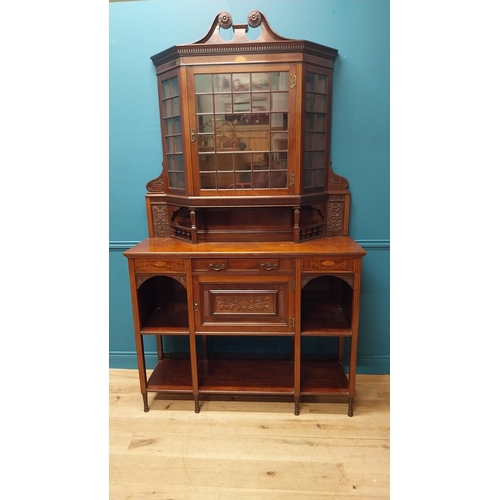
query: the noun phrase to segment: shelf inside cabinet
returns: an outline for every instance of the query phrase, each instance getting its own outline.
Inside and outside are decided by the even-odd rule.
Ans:
[[[303,307],[301,315],[301,335],[324,335],[351,336],[352,332],[350,328],[350,323],[342,309],[334,307],[329,304],[314,304],[308,303],[307,307]]]
[[[189,334],[187,303],[169,303],[154,310],[153,314],[145,321],[141,329],[141,334],[153,334],[157,335],[161,334],[178,335],[185,335]]]

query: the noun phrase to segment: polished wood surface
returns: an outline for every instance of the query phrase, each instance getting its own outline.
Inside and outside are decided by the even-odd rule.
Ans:
[[[303,257],[318,257],[335,255],[337,257],[363,257],[367,252],[349,236],[340,236],[338,237],[327,237],[298,244],[291,242],[219,242],[199,243],[195,245],[171,238],[147,238],[124,253],[126,257],[132,258],[147,257],[148,259],[166,257],[201,256],[232,254],[238,253],[247,257],[267,255],[290,257],[295,255]]]
[[[318,500],[353,498],[372,500],[390,499],[390,377],[386,375],[357,375],[356,418],[347,419],[344,410],[337,405],[320,402],[305,402],[299,417],[292,415],[292,402],[268,402],[264,405],[258,400],[235,398],[203,401],[201,414],[193,413],[191,401],[181,394],[175,399],[157,394],[152,397],[150,413],[144,414],[141,408],[137,370],[109,370],[109,470],[110,500],[176,499],[195,500],[267,500],[313,499]]]
[[[281,241],[302,242],[327,236],[348,235],[350,196],[347,179],[333,173],[330,158],[330,139],[333,69],[338,53],[336,49],[308,41],[285,38],[274,32],[262,12],[255,10],[248,15],[246,24],[234,23],[229,12],[217,13],[208,33],[196,42],[171,47],[150,57],[156,69],[163,159],[161,174],[147,183],[146,205],[149,235],[154,238],[168,236],[193,243],[224,241],[230,242]],[[234,35],[230,41],[220,37],[218,29],[231,29]],[[256,40],[246,34],[258,27],[261,32]]]
[[[239,396],[251,394],[286,396],[294,402],[294,414],[299,415],[302,396],[342,396],[352,417],[354,405],[362,259],[366,253],[348,234],[350,196],[348,180],[334,173],[330,161],[331,113],[334,62],[339,51],[313,42],[282,37],[273,31],[262,12],[254,9],[243,23],[234,23],[228,11],[217,14],[206,36],[193,43],[173,46],[151,57],[156,70],[163,159],[161,175],[147,183],[146,203],[149,237],[124,253],[128,261],[140,386],[145,412],[149,411],[148,394],[155,391],[171,395],[190,391],[197,414],[204,395],[213,394]],[[289,337],[288,359],[283,360],[276,351],[273,359],[247,359],[245,350],[235,353],[235,359],[218,359],[212,338],[245,337],[262,350],[262,337]],[[147,376],[143,339],[155,335],[158,362],[151,376]],[[180,360],[174,347],[162,338],[169,335],[184,336],[188,359]],[[315,337],[322,359],[306,360],[304,346]],[[221,38],[218,30],[232,28],[234,36],[228,41]],[[253,40],[248,31],[259,27],[260,36]]]
[[[306,395],[345,396],[342,402],[348,404],[348,415],[352,417],[355,389],[361,260],[366,253],[350,236],[321,238],[300,244],[289,242],[274,243],[268,242],[237,243],[217,242],[193,244],[171,238],[149,238],[125,252],[129,265],[136,342],[144,410],[149,411],[148,392],[174,393],[191,390],[195,412],[200,412],[200,396],[207,394],[286,394],[295,401],[294,414],[299,415],[301,398]],[[217,360],[207,349],[209,336],[244,336],[252,338],[257,346],[261,336],[288,336],[293,344],[287,362],[277,357],[264,361],[260,359],[250,360],[240,356],[224,361]],[[323,353],[330,354],[330,360],[307,363],[301,351],[304,337],[337,337],[337,350]],[[187,360],[177,374],[179,363],[174,354],[163,350],[162,335],[184,335],[189,339],[191,372],[186,371]],[[143,335],[156,335],[158,348],[158,363],[151,378],[146,377]],[[344,371],[344,337],[350,338],[347,376]],[[205,351],[201,354],[196,347],[198,337],[204,338]]]

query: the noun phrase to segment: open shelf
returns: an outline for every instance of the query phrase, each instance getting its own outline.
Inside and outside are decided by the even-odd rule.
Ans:
[[[329,335],[348,336],[352,335],[349,321],[345,315],[344,311],[340,308],[335,308],[329,304],[319,303],[309,303],[302,308],[301,319],[301,335]]]
[[[290,360],[280,359],[273,360],[256,357],[252,359],[220,359],[198,360],[199,394],[227,394],[232,393],[282,395],[293,395],[294,365]],[[148,392],[193,392],[192,383],[190,361],[187,357],[176,357],[167,357],[159,361],[148,381]]]
[[[294,364],[290,360],[279,359],[273,360],[257,358],[253,359],[210,359],[206,362],[198,360],[199,394],[222,394],[239,393],[246,394],[293,395]],[[308,359],[301,361],[301,395],[305,396],[335,394],[347,394],[348,386],[348,379],[340,362],[329,360]],[[148,391],[152,392],[191,393],[193,389],[189,358],[167,358],[159,361],[148,381]]]
[[[348,394],[348,379],[340,362],[328,360],[303,360],[301,363],[301,395]]]
[[[168,303],[163,306],[156,309],[153,313],[145,322],[141,329],[141,334],[152,334],[185,335],[189,334],[188,316],[187,303]]]
[[[174,335],[189,335],[189,325],[187,299],[187,292],[185,287],[174,278],[167,276],[154,276],[144,281],[139,288],[137,294],[139,309],[139,315],[141,327],[140,334],[150,334],[159,335],[163,334]]]
[[[351,336],[352,296],[352,289],[350,285],[340,277],[330,275],[316,276],[304,286],[302,291],[301,312],[301,335],[322,335]]]
[[[241,392],[247,394],[288,394],[293,395],[294,375],[294,365],[290,360],[249,359],[208,359],[199,368],[199,384],[200,394],[223,394],[233,392]]]
[[[159,361],[152,373],[148,381],[148,392],[186,392],[193,393],[190,359],[170,358],[167,357]]]

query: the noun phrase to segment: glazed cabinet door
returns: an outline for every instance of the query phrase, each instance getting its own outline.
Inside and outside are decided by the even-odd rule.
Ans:
[[[163,160],[163,187],[167,193],[182,195],[187,194],[189,178],[189,150],[186,146],[185,115],[186,103],[184,77],[182,70],[177,69],[158,74],[158,90],[160,110]]]
[[[296,134],[296,64],[273,64],[235,65],[228,66],[192,67],[187,70],[188,88],[192,89],[189,104],[190,143],[193,162],[193,177],[195,194],[206,196],[230,196],[263,194],[268,195],[287,195],[295,192],[295,172],[293,166],[297,164],[297,154],[294,147]]]
[[[303,85],[304,118],[303,127],[304,149],[303,166],[301,182],[303,194],[326,191],[328,179],[330,142],[331,100],[331,84],[332,77],[331,70],[310,65],[305,65],[303,75],[304,80]]]
[[[294,332],[295,320],[294,304],[295,284],[292,276],[271,276],[267,277],[251,276],[220,276],[205,275],[193,277],[195,317],[195,329],[196,333],[225,335],[229,332],[233,335],[263,334],[288,335]]]

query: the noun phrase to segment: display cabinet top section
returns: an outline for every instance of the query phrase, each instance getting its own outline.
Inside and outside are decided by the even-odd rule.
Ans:
[[[149,238],[145,240],[123,253],[128,258],[154,257],[156,258],[172,256],[189,258],[206,256],[243,254],[247,257],[267,256],[297,258],[310,256],[325,257],[334,255],[348,257],[363,257],[367,252],[349,236],[340,236],[338,237],[329,237],[308,241],[297,245],[292,242],[216,242],[192,244],[171,238]]]
[[[273,31],[262,12],[254,10],[248,14],[247,23],[243,24],[234,24],[231,15],[227,12],[220,12],[215,18],[207,34],[199,40],[188,44],[176,45],[151,57],[153,62],[156,67],[181,57],[194,56],[231,55],[286,53],[302,53],[323,58],[333,62],[338,54],[338,50],[323,45],[308,41],[290,39],[280,36]],[[248,38],[247,34],[250,29],[257,29],[260,25],[261,31],[259,37],[254,40]],[[221,29],[227,30],[232,29],[234,34],[231,40],[225,40],[220,34]]]

